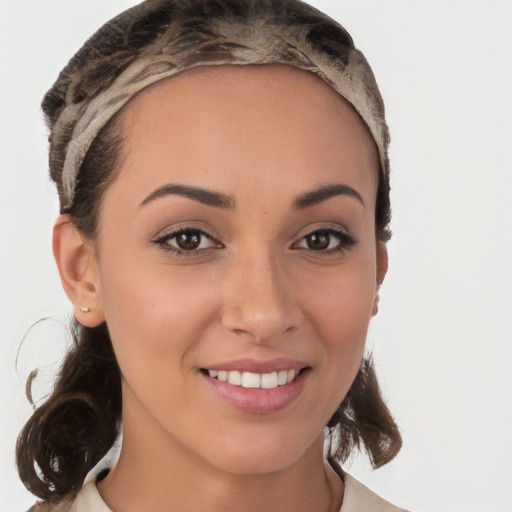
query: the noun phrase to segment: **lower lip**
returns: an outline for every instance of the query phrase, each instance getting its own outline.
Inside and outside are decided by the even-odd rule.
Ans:
[[[213,391],[221,398],[230,405],[237,409],[247,413],[262,414],[276,412],[286,407],[297,399],[301,393],[304,387],[309,374],[309,368],[301,372],[291,383],[271,389],[262,389],[246,388],[229,384],[218,380],[202,373],[201,374]]]

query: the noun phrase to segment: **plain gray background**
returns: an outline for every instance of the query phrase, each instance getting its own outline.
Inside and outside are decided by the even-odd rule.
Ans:
[[[389,244],[390,269],[382,290],[380,312],[371,327],[368,344],[374,352],[383,388],[404,434],[404,448],[396,460],[374,473],[360,456],[345,468],[394,503],[421,512],[511,512],[512,394],[511,262],[512,242],[511,112],[512,2],[508,0],[317,0],[311,2],[345,25],[372,65],[385,99],[392,138],[391,155],[395,235]],[[22,393],[29,370],[43,366],[42,388],[51,381],[52,363],[66,345],[62,325],[71,309],[60,287],[51,252],[51,226],[58,212],[56,195],[47,178],[46,132],[39,109],[41,99],[69,58],[100,24],[136,2],[127,0],[0,0],[0,326],[0,415],[0,511],[24,511],[34,500],[17,480],[13,455],[16,435],[31,411]],[[21,351],[19,369],[14,369],[16,354],[25,331],[41,317],[55,318],[32,329]]]

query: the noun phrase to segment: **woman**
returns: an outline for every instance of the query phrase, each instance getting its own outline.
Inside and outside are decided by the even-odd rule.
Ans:
[[[74,306],[76,345],[67,356],[53,394],[34,414],[20,434],[17,453],[20,476],[27,487],[43,500],[32,510],[326,510],[397,510],[343,472],[333,458],[344,461],[355,448],[365,448],[375,468],[389,462],[401,447],[400,433],[380,395],[371,360],[363,358],[367,327],[378,308],[378,289],[386,274],[389,209],[388,135],[383,106],[371,69],[345,30],[322,13],[296,0],[225,1],[146,1],[109,22],[89,40],[65,68],[42,104],[50,129],[50,173],[58,189],[62,212],[54,227],[54,252],[64,288]],[[119,434],[122,425],[123,440],[118,462],[99,474],[95,470]],[[323,457],[324,427],[330,431],[330,458]]]

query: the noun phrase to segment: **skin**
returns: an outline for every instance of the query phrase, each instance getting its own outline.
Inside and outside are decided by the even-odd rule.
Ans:
[[[278,65],[263,66],[199,68],[158,83],[137,96],[122,110],[121,123],[124,138],[120,174],[103,196],[97,240],[84,240],[64,215],[55,226],[54,249],[64,285],[81,323],[92,326],[107,322],[123,377],[123,444],[119,463],[98,486],[103,499],[113,511],[186,511],[340,510],[344,485],[322,458],[323,428],[348,391],[360,365],[368,327],[387,265],[386,246],[376,240],[374,219],[378,166],[377,150],[363,122],[348,103],[315,75]],[[225,402],[209,388],[200,369],[238,358],[270,359],[284,357],[306,362],[309,367],[301,394],[280,411],[262,414],[246,413]],[[212,206],[178,194],[166,194],[142,204],[154,191],[167,184],[199,187],[231,197],[232,208]],[[207,233],[198,250],[179,255],[164,249],[178,246],[171,230],[185,227]],[[361,197],[339,193],[300,210],[293,206],[297,198],[324,185],[348,186]],[[341,231],[340,239],[328,232],[328,249],[310,248],[311,232]],[[79,310],[84,304],[92,308],[88,314]]]

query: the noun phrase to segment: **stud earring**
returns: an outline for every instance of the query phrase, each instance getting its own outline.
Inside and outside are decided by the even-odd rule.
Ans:
[[[80,311],[84,313],[89,313],[91,311],[89,307],[82,307],[81,306]]]

